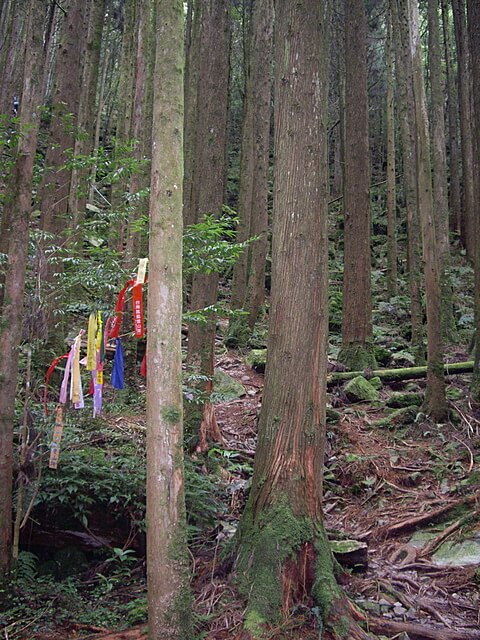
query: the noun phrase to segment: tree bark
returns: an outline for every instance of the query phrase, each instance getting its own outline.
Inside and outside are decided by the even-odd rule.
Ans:
[[[189,640],[192,636],[184,492],[183,450],[181,332],[182,314],[182,255],[183,115],[184,111],[183,78],[183,1],[156,0],[156,60],[155,64],[150,224],[147,366],[149,374],[147,381],[147,568],[149,640]]]
[[[387,263],[387,292],[389,299],[397,294],[397,254],[396,231],[396,171],[395,148],[395,123],[394,100],[394,85],[395,81],[394,72],[394,60],[391,9],[389,5],[387,19],[386,65],[387,71],[386,120],[387,150]]]
[[[474,373],[471,388],[475,402],[480,402],[480,242],[479,238],[480,228],[480,212],[479,208],[480,196],[480,77],[480,61],[477,55],[473,55],[472,60],[473,116],[473,136],[474,162],[473,169],[475,201],[477,205],[475,209],[475,260],[474,264],[475,272],[475,287],[474,300],[475,322],[475,356]],[[471,52],[478,52],[480,45],[480,4],[473,0],[468,0],[467,4],[468,10],[468,28],[470,47]]]
[[[221,215],[226,185],[226,159],[230,34],[229,8],[230,4],[227,0],[207,0],[200,5],[199,49],[202,53],[199,61],[197,99],[197,114],[195,150],[195,158],[193,170],[192,205],[195,212],[195,222],[199,222],[205,214]],[[189,328],[188,351],[188,364],[204,376],[212,378],[214,366],[215,314],[211,313],[205,325],[193,324]],[[206,449],[209,438],[218,442],[221,438],[212,407],[208,399],[212,386],[210,381],[202,386],[206,399],[203,406],[189,407],[187,419],[193,431],[199,432],[199,449]],[[198,310],[215,304],[217,300],[218,274],[196,273],[193,278],[191,291],[190,306],[191,310]]]
[[[134,141],[135,147],[133,153],[139,165],[130,178],[129,193],[131,199],[129,208],[124,259],[123,264],[127,271],[132,269],[139,255],[140,247],[140,233],[133,229],[135,222],[148,210],[148,198],[137,199],[136,194],[147,186],[148,176],[146,169],[140,165],[145,159],[145,151],[149,142],[149,129],[147,115],[150,111],[148,104],[148,54],[150,49],[149,34],[152,26],[151,15],[151,0],[139,0],[137,8],[136,43],[136,59],[134,85],[133,106],[131,136]]]
[[[84,55],[85,56],[78,114],[78,129],[80,134],[75,141],[74,153],[76,156],[83,155],[89,155],[93,152],[95,139],[95,129],[91,126],[95,119],[95,112],[100,62],[101,45],[104,22],[106,0],[90,0],[88,16],[85,27],[87,31],[87,40]],[[83,221],[88,194],[87,178],[89,174],[88,168],[72,169],[69,198],[69,210],[72,216],[72,226],[74,230]]]
[[[270,141],[270,125],[272,80],[273,4],[272,0],[258,0],[253,7],[249,53],[249,69],[245,102],[245,115],[242,142],[239,202],[239,213],[240,221],[237,240],[243,242],[253,235],[258,238],[239,259],[234,267],[231,304],[234,309],[245,307],[248,312],[248,317],[236,319],[230,323],[230,341],[234,335],[236,344],[244,344],[254,326],[265,295],[265,267],[267,248],[268,220],[268,176]]]
[[[465,9],[465,0],[452,0],[453,16],[454,20],[457,55],[459,108],[461,141],[462,169],[462,200],[461,237],[469,258],[473,261],[475,248],[474,209],[475,205],[473,187],[473,164],[471,99],[470,80],[470,53],[468,43]]]
[[[342,345],[338,359],[351,369],[365,368],[375,364],[372,343],[371,302],[371,236],[370,197],[369,193],[370,179],[370,158],[368,124],[367,61],[366,41],[367,35],[367,22],[364,2],[357,0],[345,0],[345,170],[344,195],[344,261],[343,294]]]
[[[401,13],[403,19],[408,21],[410,51],[413,77],[413,84],[417,145],[416,163],[417,177],[418,201],[422,234],[427,321],[427,371],[426,410],[435,421],[445,420],[447,413],[443,367],[443,355],[441,321],[441,301],[440,276],[433,202],[429,130],[423,74],[422,55],[419,32],[419,20],[417,0],[407,0],[408,4]]]
[[[327,241],[328,168],[327,163],[328,34],[330,26],[327,3],[314,0],[294,3],[278,2],[276,12],[275,51],[275,146],[272,287],[267,367],[251,493],[240,525],[237,573],[241,589],[248,599],[245,626],[251,637],[261,637],[265,625],[288,616],[295,605],[313,599],[319,607],[325,625],[332,629],[333,637],[362,638],[349,616],[348,607],[334,578],[332,558],[324,528],[321,506],[325,427],[326,362],[328,323],[327,299],[328,256]],[[342,632],[336,623],[342,617],[345,623]]]
[[[398,2],[394,0],[391,4],[393,23],[393,32],[395,40],[395,67],[398,90],[397,94],[402,152],[406,214],[407,218],[408,240],[407,255],[411,309],[410,313],[412,337],[411,342],[417,363],[421,364],[425,363],[422,299],[421,266],[422,254],[416,175],[416,148],[415,121],[412,86],[412,72],[411,63],[408,52],[408,35],[400,20]]]
[[[450,33],[449,4],[448,0],[442,0],[442,21],[444,41],[447,96],[448,122],[449,164],[450,187],[449,192],[450,222],[450,227],[459,234],[461,230],[461,205],[460,182],[460,158],[458,140],[458,110],[457,95],[454,77],[452,54],[452,46]]]
[[[453,309],[452,290],[449,272],[450,262],[448,194],[445,134],[445,116],[444,107],[445,85],[441,65],[441,52],[439,30],[439,0],[428,0],[429,65],[430,71],[431,105],[431,125],[434,210],[440,275],[442,335],[446,338],[452,338],[455,332],[455,323],[453,315]]]
[[[29,3],[22,103],[20,114],[20,138],[15,166],[15,187],[11,201],[12,213],[5,296],[0,329],[0,576],[8,570],[11,558],[13,447],[15,396],[18,371],[19,351],[22,335],[22,326],[24,302],[24,292],[28,253],[29,223],[32,204],[32,181],[41,111],[41,103],[44,83],[45,53],[43,42],[43,30],[47,8],[42,0],[31,0]]]

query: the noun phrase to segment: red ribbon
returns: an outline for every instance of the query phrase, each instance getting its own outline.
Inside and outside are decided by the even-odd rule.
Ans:
[[[109,338],[118,338],[121,326],[122,318],[125,302],[126,292],[131,286],[135,284],[136,280],[134,279],[129,279],[126,283],[122,289],[119,293],[115,309],[115,317],[112,321],[109,333]]]
[[[59,362],[63,359],[68,358],[69,354],[68,353],[61,356],[56,357],[52,362],[49,367],[47,371],[45,380],[44,399],[44,408],[45,416],[49,415],[47,402],[48,392],[48,386],[49,380],[52,374]]]
[[[144,329],[144,321],[143,298],[142,284],[135,284],[132,289],[133,299],[133,314],[134,332],[136,338],[143,338],[145,334]]]

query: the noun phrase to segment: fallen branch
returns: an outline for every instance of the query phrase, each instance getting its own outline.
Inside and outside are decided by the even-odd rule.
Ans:
[[[332,386],[341,382],[352,379],[358,376],[363,376],[368,378],[379,377],[382,381],[388,382],[424,378],[427,372],[427,366],[414,367],[391,369],[383,369],[364,371],[334,372],[330,373],[327,377],[327,386]],[[474,361],[465,361],[467,362],[449,363],[444,365],[444,374],[447,376],[473,372]]]

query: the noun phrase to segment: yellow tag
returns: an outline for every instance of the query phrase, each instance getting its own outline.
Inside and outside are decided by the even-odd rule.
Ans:
[[[99,370],[95,373],[97,373],[97,384],[103,385],[103,370]]]
[[[148,258],[143,258],[139,260],[139,264],[136,279],[136,284],[143,284],[145,281]]]

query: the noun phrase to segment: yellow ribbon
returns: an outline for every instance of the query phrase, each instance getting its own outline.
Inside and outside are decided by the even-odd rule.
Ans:
[[[89,317],[88,327],[87,342],[87,360],[86,369],[93,372],[96,368],[96,350],[95,346],[97,327],[96,313],[91,313]]]

